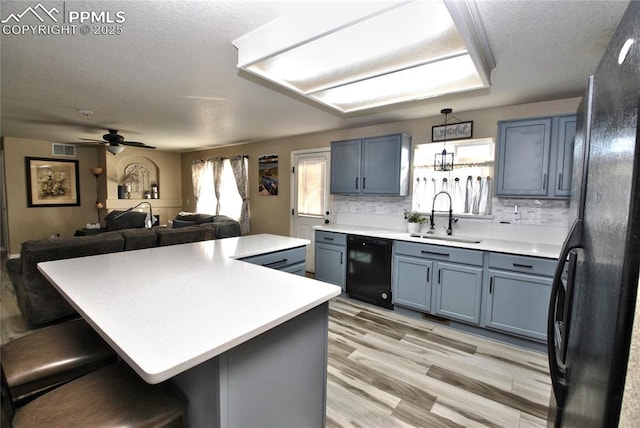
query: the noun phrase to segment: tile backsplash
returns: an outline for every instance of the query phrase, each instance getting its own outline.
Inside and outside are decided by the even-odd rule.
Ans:
[[[359,218],[370,227],[399,228],[404,228],[404,221],[403,216],[404,210],[411,210],[412,205],[411,196],[402,197],[386,196],[353,196],[333,195],[333,202],[334,222],[340,224],[342,219],[347,219],[351,222]],[[564,228],[568,227],[568,216],[569,202],[565,200],[545,200],[533,199],[499,198],[493,197],[492,202],[492,218],[478,219],[478,221],[484,221],[496,223],[507,222],[514,223],[514,208],[516,204],[520,213],[519,224],[560,227]]]

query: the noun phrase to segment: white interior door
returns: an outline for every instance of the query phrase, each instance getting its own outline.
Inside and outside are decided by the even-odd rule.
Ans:
[[[307,247],[306,268],[308,272],[315,272],[314,248],[315,242],[314,226],[329,224],[331,220],[331,213],[329,189],[330,169],[330,148],[317,149],[292,152],[293,177],[291,181],[292,185],[291,198],[291,236],[310,240],[311,244]]]

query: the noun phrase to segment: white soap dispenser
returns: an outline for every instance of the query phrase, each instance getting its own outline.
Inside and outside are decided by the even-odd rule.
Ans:
[[[513,222],[516,223],[520,223],[520,212],[518,209],[518,205],[515,205],[514,209],[514,213]]]

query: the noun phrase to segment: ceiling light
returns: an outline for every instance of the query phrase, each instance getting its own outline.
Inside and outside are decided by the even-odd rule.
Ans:
[[[339,111],[346,113],[397,103],[488,87],[490,70],[495,66],[472,2],[434,1],[340,2],[323,2],[317,6],[313,3],[300,14],[283,16],[233,41],[238,50],[238,67],[251,73]]]
[[[114,155],[115,155],[122,152],[124,150],[124,146],[116,145],[108,145],[104,148],[106,148],[106,150]]]

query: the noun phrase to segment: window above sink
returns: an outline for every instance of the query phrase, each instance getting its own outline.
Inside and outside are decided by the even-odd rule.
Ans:
[[[434,195],[441,191],[446,191],[451,195],[454,215],[484,216],[492,214],[492,205],[495,149],[494,139],[473,139],[473,140],[437,142],[417,145],[414,152],[412,210],[424,213],[431,213]],[[454,168],[450,171],[434,171],[434,159],[435,155],[442,152],[443,148],[454,153]],[[435,211],[448,211],[448,198],[437,198],[435,207]]]

